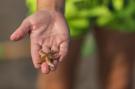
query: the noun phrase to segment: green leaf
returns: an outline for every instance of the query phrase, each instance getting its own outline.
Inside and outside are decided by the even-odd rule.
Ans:
[[[113,8],[114,6],[115,10],[117,10],[118,11],[123,9],[124,5],[124,0],[112,0]]]
[[[75,18],[77,19],[73,19],[68,21],[70,27],[71,26],[72,26],[78,29],[83,29],[81,30],[88,28],[89,26],[89,22],[87,18]]]
[[[36,10],[36,0],[26,0],[26,4],[29,10],[29,14],[31,14],[35,12]]]
[[[89,13],[90,17],[95,17],[108,16],[111,14],[110,9],[109,11],[108,7],[104,6],[97,6],[97,7],[90,9],[88,13]]]

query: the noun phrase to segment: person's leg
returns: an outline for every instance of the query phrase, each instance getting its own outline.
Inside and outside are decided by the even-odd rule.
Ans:
[[[135,49],[135,45],[133,41],[135,40],[135,36],[134,38],[133,34],[124,34],[116,32],[110,31],[110,32],[106,30],[101,29],[97,29],[96,31],[95,29],[95,35],[97,43],[99,55],[99,79],[101,86],[101,88],[99,89],[132,89],[132,82],[133,66],[134,60],[133,60],[135,56],[134,55]]]
[[[47,75],[39,73],[38,76],[37,89],[72,89],[74,81],[74,77],[73,79],[74,75],[75,67],[76,67],[79,61],[79,58],[77,57],[80,57],[80,47],[83,42],[83,38],[79,39],[73,40],[71,40],[71,47],[69,48],[69,52],[65,60],[59,65],[57,70]]]

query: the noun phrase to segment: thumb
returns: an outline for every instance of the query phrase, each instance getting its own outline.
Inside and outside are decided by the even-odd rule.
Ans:
[[[28,19],[25,19],[20,26],[19,26],[15,32],[14,31],[10,37],[10,40],[16,41],[20,40],[25,37],[26,34],[30,31],[30,27],[31,25]]]

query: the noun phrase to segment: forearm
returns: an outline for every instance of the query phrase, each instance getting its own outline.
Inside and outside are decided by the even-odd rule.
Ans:
[[[37,10],[41,10],[46,9],[52,11],[59,11],[63,13],[64,13],[65,1],[66,0],[37,0]]]

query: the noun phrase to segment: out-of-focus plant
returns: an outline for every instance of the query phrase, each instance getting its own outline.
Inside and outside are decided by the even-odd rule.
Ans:
[[[71,30],[71,35],[74,36],[79,36],[83,33],[87,32],[88,28],[89,30],[89,25],[95,25],[99,27],[106,27],[111,28],[116,30],[129,31],[131,32],[134,31],[135,27],[135,0],[66,0],[66,3],[65,14]],[[29,9],[29,13],[33,13],[36,9],[36,0],[25,0],[27,1],[27,5]]]
[[[37,7],[36,4],[36,0],[26,0],[26,4],[28,9],[28,14],[31,14],[35,12]]]
[[[66,16],[69,22],[70,27],[72,28],[83,29],[88,28],[88,24],[95,25],[99,27],[107,27],[115,29],[115,30],[130,31],[130,32],[135,31],[135,0],[67,0],[66,9]]]
[[[88,0],[83,0],[85,1],[81,0],[66,0],[65,15],[70,28],[70,30],[71,36],[76,37],[78,37],[84,33],[87,32],[88,28],[89,29],[90,22],[88,16],[89,18],[87,11],[88,13],[88,9],[89,5],[86,5],[86,4]],[[87,15],[84,15],[85,14]]]

